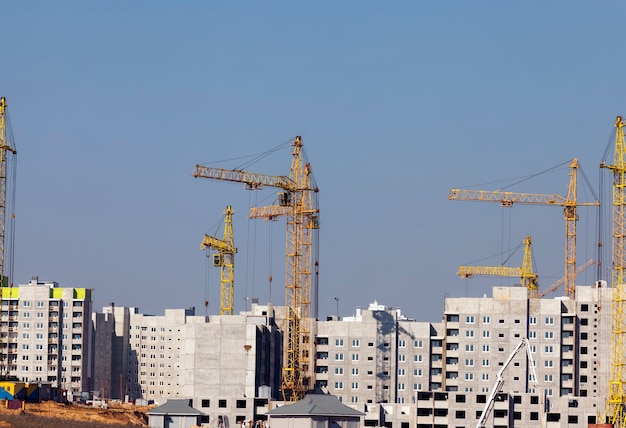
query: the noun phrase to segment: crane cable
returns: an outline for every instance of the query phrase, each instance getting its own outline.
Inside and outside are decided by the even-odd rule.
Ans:
[[[271,291],[273,278],[272,271],[273,258],[272,249],[273,242],[272,239],[272,225],[273,221],[269,220],[268,223],[268,271],[269,293],[268,304],[272,304],[271,297]]]

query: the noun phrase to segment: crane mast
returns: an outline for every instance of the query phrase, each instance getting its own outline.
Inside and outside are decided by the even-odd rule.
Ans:
[[[287,320],[284,363],[282,373],[282,392],[284,401],[296,401],[302,398],[313,385],[314,375],[314,366],[312,358],[314,353],[311,329],[312,274],[313,266],[317,266],[317,261],[313,261],[316,234],[319,228],[319,207],[317,198],[318,188],[314,181],[310,164],[305,161],[301,137],[297,136],[293,142],[292,160],[289,177],[259,174],[238,170],[230,170],[196,165],[193,177],[244,183],[250,189],[258,189],[267,186],[283,189],[279,194],[279,206],[251,208],[250,218],[274,219],[280,216],[285,216],[287,225],[286,238],[286,255],[285,304],[287,308]]]
[[[208,248],[216,249],[218,254],[214,254],[213,265],[221,267],[220,284],[220,315],[233,315],[234,311],[234,255],[237,251],[234,243],[234,239],[232,223],[232,217],[234,212],[229,204],[223,214],[225,215],[223,239],[221,239],[205,234],[201,246],[202,251]]]
[[[527,236],[524,242],[525,244],[523,258],[523,265],[519,268],[514,268],[502,266],[493,267],[479,266],[459,266],[457,275],[465,278],[469,278],[475,275],[502,276],[509,277],[520,277],[521,284],[527,289],[529,298],[537,298],[538,288],[538,278],[537,274],[533,272],[531,243],[531,237]]]
[[[624,249],[624,241],[626,234],[626,151],[624,145],[624,134],[622,117],[618,116],[615,123],[616,133],[614,152],[614,165],[607,165],[603,163],[599,167],[609,169],[613,174],[612,211],[612,284],[613,291],[612,298],[612,319],[611,376],[609,382],[609,395],[607,403],[607,415],[611,423],[617,428],[626,427],[626,413],[625,409],[626,399],[625,390],[624,367],[626,360],[624,353],[624,336],[626,332],[626,323],[624,309],[624,301],[626,297],[626,286],[624,282],[624,271],[626,264]]]
[[[9,153],[16,154],[16,150],[12,146],[7,134],[7,126],[8,126],[6,114],[7,103],[5,97],[0,97],[0,278],[2,286],[9,286],[9,280],[5,266],[5,237],[6,229],[7,187],[8,159]]]
[[[563,206],[564,210],[564,215],[566,226],[565,261],[565,291],[565,296],[575,299],[576,257],[576,226],[578,219],[576,208],[580,206],[598,206],[600,201],[577,203],[577,179],[578,161],[575,157],[570,164],[568,192],[567,197],[554,194],[536,194],[496,191],[451,189],[447,199],[454,200],[467,200],[493,202],[498,202],[504,207],[512,207],[514,203],[522,204]]]

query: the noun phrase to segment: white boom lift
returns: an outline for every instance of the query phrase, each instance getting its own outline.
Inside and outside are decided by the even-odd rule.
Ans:
[[[530,346],[528,338],[523,338],[513,351],[497,374],[497,379],[480,417],[475,428],[485,428],[487,419],[493,408],[496,396],[502,389],[504,382],[503,374],[515,356],[524,348],[526,348],[526,352],[531,372],[530,384],[536,389],[538,389],[537,375],[536,373],[534,360],[530,351]]]

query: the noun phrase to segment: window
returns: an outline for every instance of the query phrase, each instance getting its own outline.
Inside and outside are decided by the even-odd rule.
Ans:
[[[334,383],[334,388],[338,390],[344,389],[343,388],[343,383],[344,382],[338,381]]]
[[[537,336],[537,332],[535,331],[530,331],[529,334],[529,339],[535,339]]]
[[[552,317],[546,317],[545,320],[545,324],[548,325],[554,325],[554,318]]]
[[[483,381],[488,381],[489,379],[489,373],[482,373],[482,377],[481,375]]]
[[[490,350],[490,345],[486,344],[483,344],[482,347],[482,351],[485,352],[489,352]]]
[[[352,347],[359,347],[360,345],[360,340],[358,339],[353,339],[352,342]]]
[[[490,363],[491,362],[487,359],[482,359],[482,366],[485,367],[489,367]]]
[[[546,340],[547,339],[553,339],[554,337],[554,332],[552,331],[546,331],[544,336]]]
[[[335,356],[335,361],[342,361],[344,360],[344,356],[343,353],[336,353]]]
[[[358,403],[358,396],[351,396],[351,402],[354,403]]]
[[[404,368],[400,368],[399,370],[398,368],[398,376],[405,376],[406,374],[406,372]]]
[[[414,369],[413,371],[413,375],[417,377],[419,377],[423,376],[423,370],[421,369]]]
[[[359,354],[355,353],[354,353],[352,354],[351,355],[351,360],[354,361],[359,361]]]
[[[490,331],[486,330],[482,332],[484,333],[482,334],[483,338],[489,338],[490,336]]]
[[[359,368],[354,367],[351,369],[352,375],[358,375],[359,373]]]
[[[466,316],[466,323],[470,324],[474,324],[475,322],[475,317],[472,315],[468,315],[470,316]]]
[[[465,366],[466,366],[470,367],[474,365],[474,360],[472,359],[465,359]]]
[[[474,345],[472,344],[466,344],[465,347],[465,351],[468,352],[473,352],[474,350]]]
[[[351,389],[354,390],[358,390],[359,388],[359,383],[357,382],[352,382],[351,385]]]
[[[336,339],[335,342],[335,346],[339,347],[343,347],[344,345],[344,343],[343,339]]]
[[[335,375],[342,375],[344,374],[344,370],[343,367],[335,367],[335,370],[334,368]]]
[[[536,325],[537,323],[537,317],[529,317],[529,324],[532,325]]]
[[[398,347],[401,348],[405,348],[406,346],[406,341],[404,340],[399,340],[398,343]]]
[[[246,400],[236,400],[236,408],[246,408]]]
[[[466,381],[470,381],[474,380],[474,374],[472,373],[465,373],[465,379]]]
[[[553,361],[551,360],[545,360],[544,363],[544,367],[549,368],[549,367],[553,367]]]
[[[423,341],[421,340],[415,340],[414,343],[414,347],[417,348],[422,348],[423,346]]]
[[[473,338],[474,336],[474,331],[472,330],[466,330],[465,333],[465,337],[469,338]]]
[[[227,400],[223,399],[219,399],[221,400],[218,400],[218,407],[221,408],[226,408],[227,406]]]
[[[400,391],[404,391],[405,389],[405,384],[403,383],[398,383],[398,390]]]
[[[406,360],[406,355],[404,354],[399,354],[398,357],[398,361],[403,362],[407,361]],[[356,356],[358,357],[358,355]],[[356,359],[358,360],[358,358]]]
[[[546,345],[544,348],[544,352],[549,353],[553,353],[553,346],[551,345]]]
[[[551,374],[545,374],[544,377],[544,381],[547,382],[552,382],[553,380],[553,375]]]
[[[482,320],[483,324],[490,324],[490,316],[483,316]]]

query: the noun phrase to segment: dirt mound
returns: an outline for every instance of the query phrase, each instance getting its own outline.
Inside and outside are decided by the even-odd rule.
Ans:
[[[46,418],[52,418],[78,422],[82,424],[88,424],[93,425],[97,424],[133,426],[143,427],[147,426],[148,418],[146,413],[148,407],[133,406],[128,404],[108,405],[108,408],[99,408],[85,405],[73,404],[66,405],[50,401],[39,403],[26,403],[24,414]],[[21,415],[21,410],[8,410],[0,406],[0,428],[14,428],[8,421],[15,423],[14,418],[2,417],[4,415]],[[9,425],[1,425],[6,422]]]

